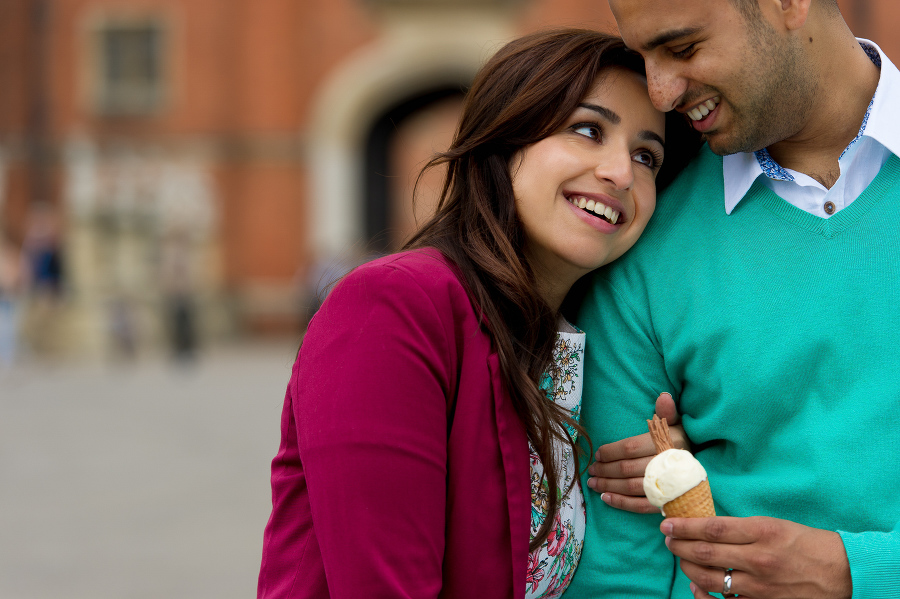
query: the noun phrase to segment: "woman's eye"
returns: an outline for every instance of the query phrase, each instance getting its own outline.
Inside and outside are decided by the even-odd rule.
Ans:
[[[653,152],[649,151],[642,151],[634,155],[634,160],[639,163],[647,166],[651,168],[655,168],[659,165],[661,161],[659,157]]]
[[[580,135],[599,141],[602,137],[602,130],[595,124],[583,123],[572,126],[572,131]]]

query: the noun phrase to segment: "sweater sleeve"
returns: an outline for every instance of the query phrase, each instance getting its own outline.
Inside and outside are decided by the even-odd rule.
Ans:
[[[307,484],[312,528],[325,573],[330,598],[436,598],[441,589],[444,542],[446,487],[447,396],[453,392],[451,346],[453,334],[451,311],[434,303],[447,300],[426,292],[407,271],[389,266],[359,268],[335,288],[312,322],[303,343],[296,374],[290,386],[299,453]],[[295,586],[303,586],[303,566],[299,566]]]
[[[849,560],[853,589],[853,599],[873,599],[888,596],[900,586],[900,523],[892,532],[870,532],[852,533],[839,531]]]
[[[587,335],[585,354],[585,382],[582,415],[582,422],[595,450],[600,445],[647,432],[646,420],[652,417],[659,392],[668,391],[677,396],[666,375],[664,362],[657,348],[648,316],[630,305],[606,280],[596,277],[582,306],[577,324]],[[640,515],[617,510],[604,504],[597,493],[586,489],[587,529],[583,553],[573,581],[566,594],[567,599],[614,598],[669,598],[675,572],[675,560],[664,544],[664,537],[659,530],[661,515]]]

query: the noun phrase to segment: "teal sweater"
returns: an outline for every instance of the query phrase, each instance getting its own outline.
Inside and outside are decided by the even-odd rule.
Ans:
[[[900,159],[893,155],[861,197],[827,220],[813,216],[777,197],[757,181],[730,216],[724,213],[722,159],[704,147],[700,155],[658,201],[657,210],[639,243],[621,259],[596,274],[577,323],[587,334],[582,421],[595,446],[646,432],[658,392],[671,391],[676,399],[696,455],[708,472],[718,516],[767,515],[841,533],[849,559],[855,598],[897,596],[900,588],[900,223]],[[688,582],[665,547],[658,528],[662,517],[624,513],[607,506],[590,490],[586,494],[588,522],[584,553],[566,599],[645,597],[690,597]]]

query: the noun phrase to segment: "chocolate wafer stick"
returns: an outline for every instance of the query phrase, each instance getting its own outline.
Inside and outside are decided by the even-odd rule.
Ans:
[[[652,420],[647,420],[649,431],[658,454],[669,449],[674,449],[674,445],[671,438],[666,418],[661,419],[655,414]]]

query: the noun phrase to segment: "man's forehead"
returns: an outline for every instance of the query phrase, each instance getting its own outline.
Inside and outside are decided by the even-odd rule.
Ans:
[[[723,7],[716,5],[731,4],[729,0],[609,0],[609,4],[617,23],[620,32],[631,49],[639,51],[645,51],[683,36],[694,34],[704,27],[709,21],[710,15]]]

